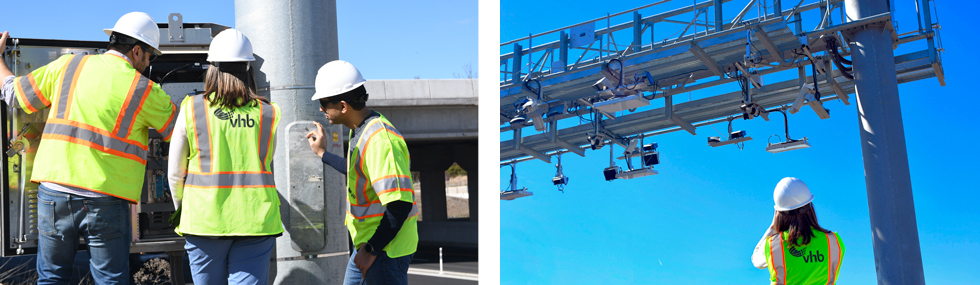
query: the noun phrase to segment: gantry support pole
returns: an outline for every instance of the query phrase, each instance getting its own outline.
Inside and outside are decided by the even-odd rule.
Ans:
[[[858,122],[862,147],[871,226],[878,284],[925,284],[913,199],[905,138],[898,92],[895,65],[890,63],[894,61],[894,55],[891,34],[882,24],[864,27],[853,32],[851,38],[855,43],[851,45],[853,66],[855,73],[856,99],[859,113]],[[848,19],[857,20],[890,11],[887,0],[845,0]]]

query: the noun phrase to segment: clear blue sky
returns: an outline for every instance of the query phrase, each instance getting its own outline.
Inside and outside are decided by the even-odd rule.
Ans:
[[[340,58],[356,64],[367,79],[411,79],[417,76],[423,79],[440,79],[465,77],[463,67],[468,64],[477,71],[477,1],[428,0],[427,1],[337,1],[338,35]],[[184,22],[203,23],[214,23],[235,27],[234,1],[227,0],[217,1],[128,1],[108,0],[84,4],[77,2],[54,3],[31,1],[5,1],[3,7],[4,15],[0,19],[0,31],[9,30],[12,37],[106,41],[107,37],[101,29],[111,28],[119,17],[131,11],[147,12],[158,22],[165,22],[169,13],[177,12],[183,15]],[[253,38],[258,35],[246,35]]]
[[[697,137],[682,131],[654,137],[661,150],[660,175],[632,180],[604,181],[601,172],[608,164],[608,149],[586,151],[587,157],[563,154],[564,172],[571,180],[562,194],[550,182],[556,167],[538,160],[518,164],[518,186],[532,190],[535,196],[500,202],[501,282],[510,284],[767,284],[768,271],[754,268],[750,261],[751,252],[773,217],[772,189],[783,176],[803,178],[816,196],[814,202],[821,226],[838,232],[847,246],[839,279],[842,284],[876,284],[876,277],[856,106],[828,101],[833,118],[821,121],[808,108],[790,117],[790,134],[795,138],[808,137],[813,148],[776,154],[764,151],[767,136],[782,133],[782,118],[733,122],[735,130],[744,129],[756,139],[745,144],[745,151],[732,146],[713,148],[706,146],[706,136],[719,136],[727,126],[699,127]],[[980,101],[975,95],[976,46],[980,45],[975,34],[978,4],[970,1],[936,1],[944,48],[945,88],[934,78],[903,84],[899,88],[925,278],[928,284],[975,284],[980,278],[980,215],[976,210],[980,198],[973,168],[980,157],[974,142],[980,139],[980,130],[973,116]],[[654,1],[500,1],[500,42],[506,41],[582,22],[648,4]],[[895,1],[900,33],[916,29],[914,1]],[[690,4],[694,1],[675,1],[642,11],[644,17]],[[738,0],[725,4],[725,19],[729,22],[748,1]],[[499,176],[501,190],[507,187],[511,168],[502,167]],[[553,34],[538,43],[557,40]],[[510,139],[510,132],[501,133],[501,140]],[[501,53],[513,51],[511,46],[500,48]],[[895,54],[914,51],[906,47]],[[712,94],[693,94],[694,99]],[[685,103],[687,95],[674,100]],[[627,21],[620,17],[612,25]],[[817,24],[805,22],[809,30]]]

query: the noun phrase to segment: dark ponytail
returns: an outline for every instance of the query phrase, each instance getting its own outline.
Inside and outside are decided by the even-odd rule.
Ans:
[[[809,244],[813,236],[812,228],[827,233],[832,232],[819,226],[815,212],[811,202],[806,205],[790,211],[778,211],[776,219],[776,230],[780,233],[789,231],[788,241],[794,246],[801,246]]]

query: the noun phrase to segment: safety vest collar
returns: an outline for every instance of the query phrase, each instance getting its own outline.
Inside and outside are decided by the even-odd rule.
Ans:
[[[134,68],[130,59],[124,54],[114,50],[110,50],[103,54],[106,55],[110,55],[114,57],[109,57],[110,59],[112,58],[116,58],[120,59],[124,61],[128,64],[130,68]]]

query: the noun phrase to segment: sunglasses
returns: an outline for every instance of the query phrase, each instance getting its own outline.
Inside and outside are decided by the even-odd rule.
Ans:
[[[155,61],[158,57],[153,51],[153,49],[147,45],[143,44],[138,45],[142,48],[143,52],[148,54],[149,56],[149,61],[151,62]]]

